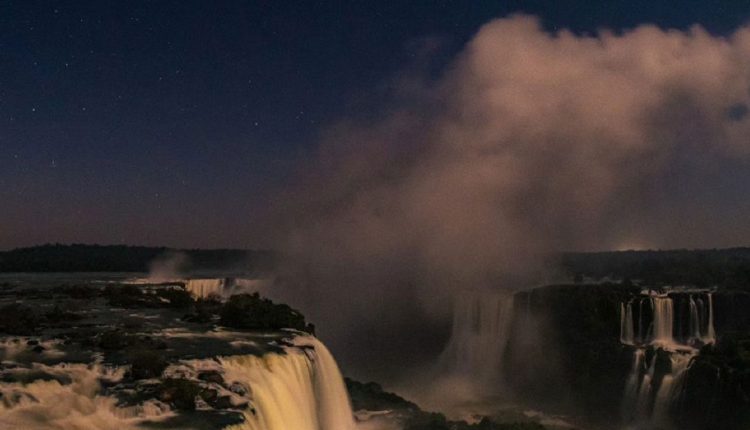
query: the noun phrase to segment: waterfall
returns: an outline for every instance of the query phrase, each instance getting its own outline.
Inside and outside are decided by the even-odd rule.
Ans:
[[[669,423],[668,409],[676,394],[677,382],[681,381],[681,378],[688,368],[690,361],[697,353],[692,351],[683,352],[670,355],[671,372],[663,377],[659,388],[656,394],[654,402],[654,407],[652,415],[652,420],[657,423]]]
[[[224,278],[223,278],[207,278],[203,279],[191,279],[185,280],[185,289],[189,292],[196,298],[206,298],[212,296],[221,299],[226,299],[231,296],[237,294],[247,294],[257,292],[266,294],[270,283],[267,279]]]
[[[633,325],[632,300],[621,303],[620,328],[620,343],[634,347],[632,368],[625,384],[622,403],[622,416],[626,423],[636,423],[638,428],[669,428],[669,409],[678,392],[691,361],[699,352],[698,347],[703,344],[716,342],[714,324],[712,292],[674,292],[658,295],[650,291],[641,293],[646,296],[639,299],[637,328]],[[686,295],[687,309],[687,329],[683,324],[683,319],[678,322],[677,340],[674,335],[675,317],[675,302],[671,295],[680,300],[680,295]],[[646,300],[652,306],[652,322],[644,315],[643,304]],[[666,361],[656,362],[668,359],[670,368],[666,369]],[[638,335],[637,340],[632,338],[637,331]],[[683,310],[678,316],[685,318]],[[647,350],[651,355],[647,361]]]
[[[643,364],[645,353],[643,349],[636,349],[633,358],[633,364],[629,375],[626,381],[625,390],[622,406],[622,414],[624,421],[628,422],[633,419],[633,411],[637,408],[641,372],[643,368]]]
[[[622,303],[621,306],[621,322],[620,339],[621,343],[630,345],[634,344],[634,333],[632,305],[632,301],[630,301],[626,304]]]
[[[0,429],[19,429],[52,430],[75,429],[98,430],[112,429],[137,430],[144,421],[159,421],[175,415],[167,405],[155,400],[150,400],[134,406],[122,406],[115,396],[109,396],[102,393],[102,380],[112,384],[122,379],[126,368],[109,368],[96,363],[91,365],[79,364],[60,364],[52,366],[36,363],[30,368],[16,368],[9,371],[21,380],[23,373],[43,373],[51,377],[47,379],[37,379],[32,382],[12,382],[0,381]]]
[[[655,375],[657,357],[655,353],[651,359],[647,372],[643,375],[637,395],[636,406],[636,418],[639,419],[650,416],[652,403],[651,401]]]
[[[707,331],[706,335],[703,339],[704,343],[712,343],[712,344],[716,342],[716,335],[714,325],[714,320],[713,301],[712,294],[710,291],[707,295],[708,303],[708,320]]]
[[[285,348],[285,354],[269,353],[259,357],[250,355],[227,357],[220,359],[226,380],[240,383],[250,388],[252,399],[252,408],[244,412],[246,422],[229,428],[237,430],[351,430],[355,428],[351,407],[341,374],[336,363],[331,354],[323,344],[313,337],[299,336],[293,341],[294,346]]]
[[[440,366],[448,374],[468,377],[473,380],[491,385],[498,382],[502,368],[502,361],[508,341],[513,314],[513,294],[490,291],[477,292],[461,295],[455,303],[452,330],[450,340],[440,359]]]
[[[185,289],[197,298],[206,298],[210,296],[222,296],[225,284],[225,279],[221,278],[216,278],[212,279],[190,279],[185,282]]]
[[[700,329],[701,325],[700,314],[696,303],[692,295],[690,295],[689,300],[690,315],[689,316],[690,339],[701,339],[701,331]]]
[[[638,334],[639,332],[638,338],[640,343],[644,342],[645,337],[643,315],[644,317],[643,305],[644,301],[643,300],[639,300],[639,326]]]
[[[653,342],[657,344],[669,345],[674,343],[673,336],[674,308],[674,304],[672,299],[668,297],[653,296],[652,299],[654,306],[653,338]]]

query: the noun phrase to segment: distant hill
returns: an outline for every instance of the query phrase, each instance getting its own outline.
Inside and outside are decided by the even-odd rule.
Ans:
[[[169,256],[178,255],[183,256],[186,264],[190,270],[215,270],[238,269],[259,272],[266,272],[272,268],[275,258],[271,251],[261,250],[215,249],[182,250],[163,247],[151,247],[116,245],[94,245],[74,244],[70,245],[49,244],[45,245],[0,252],[0,272],[148,272],[152,262],[172,258]]]
[[[697,250],[633,251],[581,253],[568,253],[563,255],[563,265],[570,274],[579,277],[583,276],[599,279],[606,277],[625,280],[640,280],[652,285],[685,285],[708,286],[718,285],[731,288],[750,289],[750,248],[742,247],[740,248]]]

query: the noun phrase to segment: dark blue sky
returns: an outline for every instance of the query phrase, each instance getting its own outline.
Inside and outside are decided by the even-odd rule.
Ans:
[[[179,246],[253,246],[254,224],[273,190],[289,176],[293,160],[312,150],[321,128],[346,114],[368,107],[367,96],[413,60],[415,42],[428,37],[442,42],[435,69],[437,73],[484,22],[519,11],[539,15],[549,29],[570,28],[578,32],[591,32],[603,27],[621,29],[648,22],[681,29],[697,22],[716,34],[725,34],[750,19],[750,2],[672,1],[401,1],[387,2],[361,1],[302,2],[292,1],[96,1],[64,2],[42,1],[7,1],[0,3],[0,249],[49,242],[81,242],[155,244]]]

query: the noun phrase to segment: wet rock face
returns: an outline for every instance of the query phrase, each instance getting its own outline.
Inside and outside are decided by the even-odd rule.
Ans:
[[[658,346],[646,346],[663,327],[657,328],[654,304],[648,296],[642,296],[640,287],[617,284],[551,286],[517,294],[514,337],[509,344],[508,379],[520,393],[535,401],[544,401],[545,392],[552,394],[554,401],[568,396],[576,401],[569,406],[593,419],[611,425],[613,417],[620,417],[625,382],[632,366],[634,347],[645,347],[645,363],[653,363],[654,393],[666,375],[674,375],[675,364],[669,352]],[[674,303],[669,339],[676,347],[693,351],[684,377],[679,381],[673,379],[675,394],[663,412],[674,419],[679,429],[702,430],[720,428],[726,430],[743,430],[750,427],[750,326],[750,294],[742,290],[713,289],[710,298],[707,290],[656,288],[664,299]],[[635,346],[620,344],[621,305],[633,299],[632,318],[636,323],[634,336]],[[713,326],[710,330],[708,307],[712,296]],[[529,328],[538,341],[529,341]],[[559,386],[550,393],[549,385]],[[639,334],[638,324],[643,324]]]
[[[220,384],[224,385],[224,379],[220,372],[216,371],[206,371],[199,373],[198,378],[199,379],[206,382]]]
[[[185,379],[166,379],[161,384],[159,388],[158,395],[159,399],[164,402],[171,405],[178,410],[195,410],[196,398],[203,393],[203,389],[199,385],[192,381]],[[203,395],[207,397],[211,397],[207,394]]]
[[[12,335],[32,335],[37,332],[41,323],[40,319],[33,309],[26,305],[13,303],[0,307],[0,333],[6,333]]]
[[[194,302],[191,295],[183,289],[176,286],[162,286],[159,288],[145,288],[142,286],[125,284],[127,285],[113,286],[106,288],[102,291],[102,295],[106,297],[110,306],[129,308],[174,308],[183,309],[192,306]]]
[[[742,430],[750,428],[750,333],[732,333],[720,337],[719,341],[715,346],[709,345],[705,346],[688,369],[681,397],[673,409],[681,429],[710,429],[714,428]]]
[[[163,355],[152,350],[132,350],[127,357],[131,365],[130,376],[134,379],[143,379],[156,378],[160,377],[168,365],[167,361]]]
[[[632,350],[620,344],[620,303],[640,290],[631,286],[616,284],[594,285],[560,285],[543,287],[516,294],[512,333],[507,352],[505,376],[515,391],[533,404],[567,408],[571,411],[605,423],[612,423],[612,417],[618,417],[622,393],[632,361]]]
[[[722,333],[739,332],[750,333],[750,292],[734,290],[728,291],[724,291],[720,290],[714,295],[715,321],[717,332]]]

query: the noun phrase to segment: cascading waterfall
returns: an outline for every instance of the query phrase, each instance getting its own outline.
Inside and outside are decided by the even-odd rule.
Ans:
[[[221,297],[225,286],[226,280],[222,278],[217,278],[213,279],[190,279],[185,281],[185,289],[197,298],[207,298],[211,296],[217,296]]]
[[[236,294],[246,294],[258,292],[266,293],[269,285],[269,280],[263,279],[227,278],[207,278],[203,279],[191,279],[185,280],[185,289],[189,292],[196,298],[201,298],[216,297],[220,299],[225,299]]]
[[[641,371],[643,367],[645,353],[643,349],[636,349],[633,356],[633,364],[629,375],[626,381],[625,390],[622,406],[622,415],[626,421],[630,421],[633,417],[633,412],[636,408],[638,403]]]
[[[690,335],[693,339],[697,339],[701,338],[700,327],[700,315],[697,304],[692,295],[689,298],[690,324],[689,322],[690,331]]]
[[[686,295],[688,311],[687,330],[684,334],[679,325],[675,336],[675,327],[677,323],[675,311],[675,299],[666,295],[645,294],[620,305],[620,339],[623,344],[665,346],[683,346],[698,342],[705,344],[714,343],[716,339],[712,292],[702,293],[703,298],[699,297],[694,293]],[[649,322],[644,308],[648,306],[653,312],[652,318]],[[633,312],[637,309],[638,316],[636,319]]]
[[[11,371],[15,373],[32,372],[41,372],[51,377],[47,379],[37,379],[30,383],[14,382],[0,382],[0,429],[66,430],[71,429],[111,429],[136,430],[145,421],[160,421],[173,415],[168,406],[158,401],[152,400],[136,406],[120,406],[117,398],[101,394],[101,381],[115,382],[120,380],[125,372],[125,368],[110,368],[97,364],[90,365],[80,364],[61,364],[53,366],[35,364],[30,370],[20,367]]]
[[[244,412],[246,422],[229,428],[237,430],[351,430],[355,428],[352,410],[342,377],[335,361],[325,346],[315,338],[306,336],[298,336],[293,340],[294,346],[285,348],[285,354],[268,353],[260,357],[251,355],[228,357],[220,359],[227,380],[245,385],[250,389],[252,398],[252,408]]]
[[[656,394],[652,416],[654,421],[658,423],[669,423],[668,409],[675,394],[678,382],[682,381],[682,377],[687,370],[691,360],[696,355],[695,351],[689,350],[689,351],[674,353],[670,355],[671,372],[663,376],[660,386]]]
[[[633,312],[632,309],[632,300],[626,304],[624,303],[621,304],[621,334],[620,339],[621,343],[630,345],[634,344]]]
[[[503,356],[508,343],[513,315],[513,294],[490,291],[478,291],[460,296],[455,303],[451,338],[440,359],[440,367],[448,374],[467,377],[475,381],[492,384],[498,381],[501,373]]]
[[[352,430],[356,427],[349,399],[342,376],[332,355],[324,345],[314,337],[300,334],[293,337],[282,353],[268,353],[262,356],[244,355],[198,360],[170,366],[178,377],[185,377],[199,383],[194,370],[202,367],[223,373],[224,380],[244,386],[246,394],[235,394],[223,388],[237,407],[248,407],[243,413],[245,422],[228,428],[238,430]],[[110,386],[121,381],[128,367],[107,367],[97,363],[89,365],[61,363],[53,366],[34,364],[32,368],[20,367],[4,371],[23,381],[25,375],[47,375],[29,382],[0,382],[0,429],[83,430],[123,429],[134,430],[148,422],[155,423],[177,415],[165,404],[154,398],[133,406],[121,406],[116,396],[103,390],[103,382]],[[184,373],[182,368],[193,370]]]
[[[641,428],[669,427],[669,408],[677,393],[683,377],[690,365],[692,359],[698,352],[698,347],[704,344],[714,343],[716,339],[713,317],[713,301],[711,292],[657,294],[649,291],[636,298],[621,304],[620,326],[620,340],[623,344],[635,346],[632,368],[625,385],[622,407],[623,420],[627,423],[635,423]],[[688,312],[686,330],[681,330],[682,320],[675,321],[675,301],[679,299],[686,300]],[[650,322],[645,315],[644,307],[650,305],[653,314]],[[633,317],[634,302],[638,304],[638,319]],[[677,325],[677,338],[675,334],[675,325]]]
[[[673,335],[674,313],[674,304],[672,299],[668,297],[653,296],[652,299],[654,307],[653,338],[652,344],[670,345],[674,343]]]
[[[716,339],[716,335],[714,325],[713,297],[712,293],[709,292],[707,295],[708,303],[708,324],[707,328],[706,335],[703,339],[704,343],[715,343]]]

